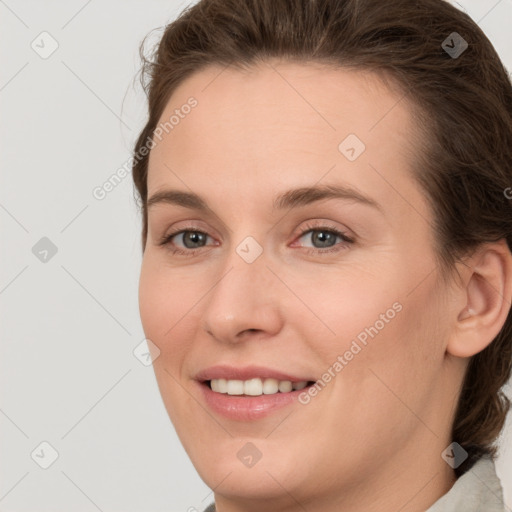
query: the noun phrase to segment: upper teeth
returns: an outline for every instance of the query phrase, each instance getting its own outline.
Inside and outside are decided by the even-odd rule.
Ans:
[[[278,381],[277,379],[269,378],[264,379],[258,378],[254,378],[246,381],[239,380],[211,379],[211,389],[216,392],[232,395],[247,395],[256,396],[264,394],[274,394],[278,392],[289,392],[293,390],[300,390],[307,386],[307,381],[294,382],[288,381]]]

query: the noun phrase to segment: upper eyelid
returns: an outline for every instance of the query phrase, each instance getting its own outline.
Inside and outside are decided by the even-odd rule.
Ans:
[[[323,221],[319,221],[319,225],[312,225],[304,226],[297,231],[297,234],[303,235],[307,232],[314,230],[320,230],[322,229],[327,230],[340,231],[344,233],[349,230],[346,229],[329,225],[328,221]],[[212,236],[207,229],[203,228],[200,226],[190,225],[174,229],[168,235],[175,235],[179,234],[183,232],[201,232],[208,235],[208,236]],[[321,223],[325,222],[325,224]]]

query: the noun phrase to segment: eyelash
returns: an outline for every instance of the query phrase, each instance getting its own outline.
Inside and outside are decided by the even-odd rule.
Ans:
[[[299,234],[298,239],[302,238],[307,233],[316,231],[334,234],[343,240],[342,247],[338,244],[332,247],[324,249],[320,249],[310,248],[306,249],[307,254],[314,254],[314,255],[339,252],[344,249],[343,245],[350,245],[354,243],[354,239],[350,238],[343,232],[333,227],[312,225],[307,225],[301,233]],[[186,255],[191,256],[195,254],[206,247],[194,249],[183,249],[174,247],[173,249],[171,246],[171,242],[174,237],[180,234],[190,232],[203,234],[209,236],[208,234],[192,226],[188,226],[175,231],[174,231],[164,236],[159,243],[160,246],[168,246],[168,249],[174,254]]]

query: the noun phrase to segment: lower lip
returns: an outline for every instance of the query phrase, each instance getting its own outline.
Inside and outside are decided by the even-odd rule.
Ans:
[[[275,394],[255,396],[231,395],[215,392],[211,390],[208,384],[198,383],[200,387],[207,405],[214,411],[230,419],[242,421],[251,421],[263,418],[284,407],[294,403],[298,403],[298,398],[301,392],[307,391],[308,387],[302,389],[284,393],[279,392]]]

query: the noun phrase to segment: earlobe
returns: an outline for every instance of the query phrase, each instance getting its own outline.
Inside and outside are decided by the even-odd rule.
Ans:
[[[467,262],[461,294],[462,309],[458,313],[452,335],[447,346],[447,351],[454,356],[466,358],[471,357],[485,349],[494,339],[501,330],[506,320],[511,307],[512,289],[512,255],[504,239],[498,242],[484,244],[475,252]]]

